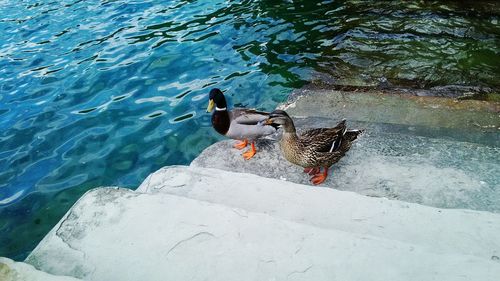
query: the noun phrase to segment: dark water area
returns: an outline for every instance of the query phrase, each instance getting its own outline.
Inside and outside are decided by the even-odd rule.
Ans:
[[[206,147],[221,139],[210,127],[210,116],[205,112],[208,90],[217,86],[225,91],[230,104],[272,110],[294,90],[316,79],[323,79],[334,85],[376,86],[382,83],[419,88],[457,86],[484,89],[496,95],[500,88],[500,4],[496,1],[215,1],[81,1],[24,1],[0,0],[0,255],[22,260],[84,192],[97,186],[120,186],[134,188],[150,173],[166,165],[187,164]]]

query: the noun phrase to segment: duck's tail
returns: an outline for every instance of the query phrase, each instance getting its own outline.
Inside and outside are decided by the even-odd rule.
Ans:
[[[330,149],[329,151],[330,153],[339,149],[341,145],[345,135],[347,131],[346,123],[346,119],[344,119],[340,122],[339,122],[335,128],[342,130],[338,133],[338,136],[332,144]]]
[[[344,134],[343,139],[351,142],[357,139],[358,135],[364,132],[364,130],[347,130]]]

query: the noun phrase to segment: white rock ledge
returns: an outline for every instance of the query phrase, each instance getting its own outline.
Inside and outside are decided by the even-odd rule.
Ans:
[[[26,281],[30,280],[43,281],[74,281],[81,280],[72,277],[64,276],[57,276],[53,275],[40,271],[36,269],[31,265],[21,262],[16,262],[10,259],[6,258],[0,257],[0,280],[5,281]]]
[[[415,204],[370,197],[326,188],[308,186],[246,174],[240,174],[213,169],[178,166],[162,169],[148,177],[137,191],[112,188],[94,189],[81,198],[28,257],[26,261],[41,270],[58,275],[67,275],[88,280],[497,280],[500,275],[500,215],[486,212],[432,208]]]

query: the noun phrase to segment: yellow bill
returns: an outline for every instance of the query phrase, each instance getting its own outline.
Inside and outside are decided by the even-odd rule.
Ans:
[[[207,112],[211,112],[213,110],[214,106],[215,105],[214,100],[210,99],[207,107]]]

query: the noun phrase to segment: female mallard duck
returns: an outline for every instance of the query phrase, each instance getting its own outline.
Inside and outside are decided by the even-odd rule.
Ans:
[[[362,131],[360,130],[347,130],[345,120],[343,120],[336,126],[332,128],[321,128],[311,129],[304,132],[299,136],[297,136],[295,127],[293,122],[289,115],[284,111],[280,110],[276,110],[270,113],[270,117],[265,124],[276,124],[282,126],[284,130],[282,138],[280,142],[282,152],[287,160],[297,165],[304,167],[304,171],[313,176],[310,180],[313,184],[317,185],[325,181],[327,177],[329,167],[340,160],[350,148],[353,142]],[[325,170],[321,174],[321,167]]]
[[[210,91],[209,96],[209,103],[207,108],[207,112],[211,112],[215,106],[215,110],[211,119],[213,127],[220,134],[236,140],[240,140],[242,141],[234,145],[236,149],[244,149],[248,144],[249,139],[251,143],[251,149],[243,153],[243,157],[248,160],[254,156],[256,152],[254,141],[259,138],[265,136],[275,133],[277,129],[277,125],[274,124],[266,125],[265,122],[269,117],[269,113],[265,112],[261,112],[249,109],[240,108],[236,108],[231,111],[227,111],[227,106],[225,98],[223,94],[219,89],[215,88]]]

